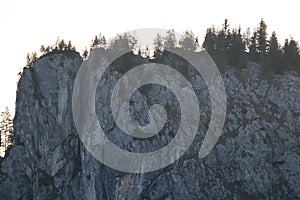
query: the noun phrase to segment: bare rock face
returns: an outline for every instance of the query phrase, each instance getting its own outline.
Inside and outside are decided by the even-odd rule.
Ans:
[[[227,115],[222,135],[214,149],[203,159],[197,158],[209,119],[209,112],[201,113],[201,119],[203,124],[190,149],[178,160],[166,168],[153,172],[142,174],[135,174],[120,172],[104,165],[95,159],[85,148],[80,141],[73,121],[72,108],[72,90],[77,72],[83,60],[77,52],[71,52],[51,53],[42,57],[35,63],[33,68],[24,70],[17,89],[16,110],[14,124],[16,145],[10,148],[4,159],[0,163],[0,199],[185,199],[296,199],[300,197],[300,77],[289,75],[278,76],[270,79],[262,78],[261,66],[251,63],[246,69],[228,68],[223,75],[228,101],[227,108]],[[122,135],[112,140],[121,147],[126,147],[131,150],[146,151],[146,147],[160,147],[159,142],[167,143],[173,138],[171,130],[165,130],[166,135],[160,135],[151,140],[142,143]],[[132,97],[134,102],[132,109],[137,111],[145,109],[145,104],[139,103],[148,98],[146,93],[141,92]],[[154,101],[162,100],[176,106],[176,101],[168,101],[168,96],[162,88],[150,88],[159,95],[150,98]],[[147,112],[133,112],[132,116],[143,123],[147,120]],[[116,128],[114,122],[108,122],[107,129],[112,130]],[[198,82],[203,90],[202,95],[207,95],[204,83]],[[97,92],[96,99],[101,100],[103,94]],[[170,109],[176,113],[178,108],[174,107]],[[120,134],[117,129],[112,136]]]

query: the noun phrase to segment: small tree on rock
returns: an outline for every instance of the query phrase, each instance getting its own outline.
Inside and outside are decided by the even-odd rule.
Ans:
[[[14,143],[13,125],[12,118],[11,120],[11,115],[9,110],[7,106],[5,109],[1,114],[2,119],[0,123],[0,127],[1,143],[1,150],[5,152],[9,146],[13,145]]]

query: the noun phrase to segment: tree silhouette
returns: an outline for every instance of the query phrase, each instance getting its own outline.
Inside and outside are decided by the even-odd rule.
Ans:
[[[251,34],[249,26],[246,31],[246,33],[245,31],[243,35],[243,39],[245,46],[245,50],[249,51],[251,39]]]
[[[0,122],[0,126],[1,144],[1,149],[4,151],[6,151],[9,146],[14,144],[13,124],[11,117],[10,112],[7,106],[4,111],[1,113],[2,121]]]
[[[122,34],[118,34],[111,42],[109,48],[114,50],[121,51],[133,51],[137,43],[137,41],[136,36],[132,33],[127,32],[127,33]]]
[[[87,48],[86,46],[82,53],[82,56],[85,60],[88,56],[89,52]]]
[[[185,31],[182,37],[179,41],[179,44],[184,50],[189,51],[193,51],[193,52],[199,47],[198,38],[199,37],[196,37],[192,31]]]
[[[270,63],[270,67],[277,73],[282,74],[283,70],[281,64],[281,52],[277,37],[276,33],[273,31],[271,36],[269,40],[269,47],[267,53],[269,57]]]
[[[63,51],[66,46],[67,48],[67,46],[63,39],[57,42],[58,44],[58,49],[59,51]]]
[[[163,52],[164,48],[164,38],[159,34],[157,34],[156,38],[155,38],[153,43],[155,47],[154,53],[154,57],[157,58],[161,56]]]
[[[299,53],[299,49],[298,44],[292,37],[290,40],[286,39],[285,42],[283,49],[284,55],[283,53],[284,59],[284,64],[288,67],[296,67],[297,63],[298,65]]]
[[[74,47],[71,42],[72,41],[68,41],[68,43],[66,47],[65,46],[65,50],[71,50],[76,51],[75,45]]]
[[[261,19],[257,33],[257,34],[258,54],[264,56],[266,55],[267,49],[267,26],[263,19]]]
[[[52,51],[52,47],[48,46],[46,47],[43,45],[41,45],[40,50],[41,53],[44,54],[48,53]]]
[[[91,41],[90,50],[91,51],[93,50],[91,49],[98,48],[105,48],[107,44],[106,42],[106,38],[100,33],[100,34],[95,36],[93,40]]]
[[[174,29],[170,29],[172,30],[168,30],[167,33],[166,37],[164,39],[164,48],[167,50],[171,50],[175,49],[177,42],[175,33]]]
[[[258,61],[258,51],[257,36],[258,35],[256,29],[253,33],[253,34],[250,40],[249,50],[250,60],[255,62]]]
[[[26,67],[32,68],[33,67],[33,63],[38,59],[37,53],[36,52],[32,52],[31,54],[28,53],[26,57]]]
[[[229,28],[229,24],[227,19],[226,18],[223,25],[222,23],[222,29],[219,31],[218,31],[216,39],[216,50],[218,54],[222,54],[226,52],[229,45],[231,41],[230,40],[230,36],[231,34]]]
[[[285,44],[281,49],[274,31],[268,41],[267,39],[267,25],[263,19],[260,20],[259,25],[251,35],[249,27],[242,35],[241,27],[230,29],[230,27],[227,19],[225,19],[221,29],[215,29],[214,26],[207,29],[204,40],[201,47],[206,50],[218,64],[227,65],[240,66],[246,64],[247,61],[258,62],[263,66],[266,67],[265,70],[273,69],[275,72],[280,73],[287,69],[296,69],[300,71],[300,60],[298,43],[292,39],[285,41]],[[104,48],[105,50],[130,51],[137,52],[140,56],[153,58],[153,51],[148,48],[136,48],[137,43],[136,34],[128,32],[123,34],[119,34],[107,44],[106,38],[101,34],[97,35],[91,40],[90,47],[83,50],[81,55],[85,59],[87,58],[90,51],[95,48]],[[165,38],[158,34],[153,43],[155,47],[154,52],[154,58],[159,59],[163,54],[163,50],[173,50],[177,48],[177,42],[174,29],[172,29],[167,31]],[[185,31],[179,41],[179,46],[186,51],[195,51],[199,46],[198,41],[198,37],[191,31]],[[39,51],[43,54],[51,52],[58,52],[68,50],[76,50],[71,41],[65,42],[65,40],[58,38],[55,45],[49,46],[42,45]],[[32,67],[34,62],[38,59],[38,54],[34,52],[35,53],[27,54],[27,67]]]
[[[238,30],[234,29],[233,28],[232,34],[230,37],[230,42],[228,48],[227,55],[228,59],[228,63],[229,65],[238,66],[242,56],[245,50],[245,45],[242,38],[241,31],[241,29],[240,26]]]
[[[42,54],[43,55],[51,52],[68,51],[76,51],[76,50],[75,46],[73,46],[71,41],[69,41],[66,43],[64,39],[61,39],[58,37],[55,44],[54,45],[50,45],[46,46],[45,45],[41,45],[40,50],[40,51]]]
[[[74,47],[71,42],[69,40],[67,44],[63,39],[61,39],[58,37],[55,44],[51,46],[50,45],[46,46],[47,45],[41,45],[40,50],[40,51],[42,55],[52,52],[69,51],[76,51],[75,45]],[[26,57],[26,67],[30,67],[29,68],[33,67],[33,63],[41,56],[39,53],[39,55],[35,52],[31,52],[33,53],[28,53]]]
[[[214,27],[210,28],[208,28],[206,32],[206,33],[202,47],[210,54],[213,55],[215,55],[216,51],[216,35]]]

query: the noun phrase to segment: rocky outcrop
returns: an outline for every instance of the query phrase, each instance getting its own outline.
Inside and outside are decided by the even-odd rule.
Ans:
[[[72,89],[77,72],[83,60],[78,53],[70,51],[61,53],[52,53],[44,56],[35,63],[33,68],[25,69],[18,84],[14,125],[16,144],[10,149],[1,163],[0,180],[0,199],[181,199],[296,199],[300,197],[300,78],[292,75],[275,76],[271,78],[264,77],[259,65],[252,63],[244,69],[230,67],[222,74],[225,85],[228,100],[227,115],[222,135],[214,149],[203,159],[199,159],[198,154],[203,138],[202,131],[196,138],[192,146],[178,161],[163,169],[153,172],[142,174],[135,174],[120,172],[106,166],[97,161],[83,146],[77,134],[72,115]],[[142,150],[148,143],[138,146],[135,141],[120,137],[115,142],[122,146]],[[166,136],[158,136],[152,143],[159,141],[169,141],[172,137],[171,133]],[[201,130],[205,132],[206,123],[209,119],[209,112],[202,115],[204,124]],[[135,109],[144,108],[138,104]],[[148,116],[142,114],[139,119]],[[137,100],[144,97],[137,95]]]

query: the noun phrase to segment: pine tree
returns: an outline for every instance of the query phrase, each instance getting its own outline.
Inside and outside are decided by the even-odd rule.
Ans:
[[[229,30],[229,26],[228,19],[225,19],[224,22],[224,24],[222,24],[222,29],[225,34],[227,34]]]
[[[65,46],[65,50],[71,50],[76,51],[76,48],[72,45],[71,41],[68,41],[68,43],[66,47]]]
[[[267,26],[263,19],[261,19],[257,33],[257,34],[258,54],[262,56],[265,56],[267,51]]]
[[[30,53],[32,54],[27,53],[26,60],[26,67],[30,67],[29,68],[33,67],[33,63],[38,59],[37,53],[35,52]]]
[[[240,26],[238,30],[235,29],[234,28],[232,32],[230,46],[229,44],[227,54],[228,60],[228,64],[234,66],[238,66],[242,56],[245,49],[244,44],[241,33],[241,29]]]
[[[162,55],[164,48],[164,38],[159,34],[158,33],[156,38],[155,38],[153,43],[155,47],[154,53],[154,57],[157,58]]]
[[[285,41],[285,44],[283,48],[284,56],[284,61],[285,65],[292,67],[296,67],[296,66],[298,62],[299,56],[299,50],[298,43],[292,38],[291,37],[290,42],[287,38]]]
[[[206,32],[205,38],[203,43],[202,46],[209,54],[214,55],[216,54],[216,35],[214,27],[210,28],[208,28]]]
[[[48,53],[53,49],[49,46],[45,47],[44,45],[41,45],[40,50],[41,53],[44,54]]]
[[[228,21],[226,18],[223,25],[222,23],[222,28],[218,33],[216,39],[216,50],[218,54],[220,54],[225,53],[227,49],[230,42],[230,38],[228,37],[230,34]]]
[[[55,45],[54,44],[51,48],[50,46],[50,51],[55,52],[59,51],[72,50],[76,51],[76,48],[72,45],[71,41],[67,41],[69,42],[67,44],[64,39],[61,39],[58,37],[56,42]]]
[[[11,117],[10,112],[7,106],[5,109],[6,110],[1,113],[2,121],[0,122],[0,126],[1,144],[1,149],[2,151],[6,151],[9,146],[14,144],[13,124]]]
[[[122,34],[118,34],[111,42],[109,48],[114,50],[121,51],[133,51],[137,43],[137,41],[136,37],[134,33],[130,33],[129,32]]]
[[[61,51],[65,50],[66,45],[67,46],[63,39],[59,41],[58,42],[58,49]]]
[[[164,49],[169,50],[171,50],[175,49],[177,41],[176,38],[174,29],[170,30],[168,30],[167,33],[166,37],[164,39]]]
[[[107,45],[105,36],[100,33],[100,34],[95,36],[95,38],[91,41],[90,50],[91,51],[93,50],[91,49],[98,48],[105,48],[106,46]]]
[[[246,31],[243,35],[243,39],[245,46],[245,51],[246,49],[249,53],[250,44],[251,40],[251,35],[249,26]]]
[[[258,61],[258,51],[257,36],[258,35],[256,30],[255,32],[254,30],[253,35],[251,38],[249,48],[249,52],[250,60],[255,62]]]
[[[179,41],[179,44],[184,50],[189,51],[194,51],[199,47],[198,38],[199,37],[196,37],[192,31],[185,31],[182,37]]]
[[[82,57],[85,59],[86,59],[89,53],[88,49],[85,47],[84,51],[83,49]]]
[[[277,37],[275,32],[273,31],[271,36],[269,40],[269,47],[267,53],[269,57],[270,63],[270,67],[276,72],[280,74],[282,74],[283,71],[281,61],[281,53],[280,48]]]

